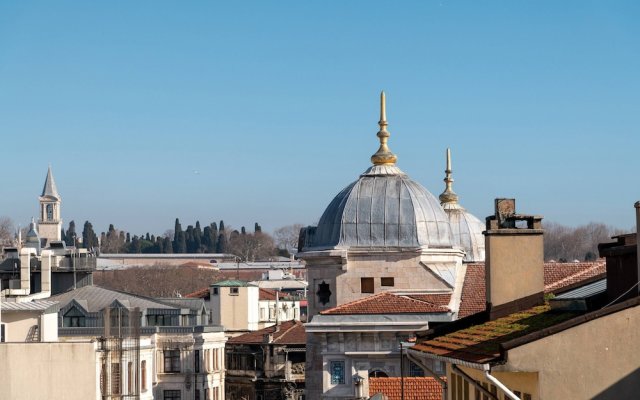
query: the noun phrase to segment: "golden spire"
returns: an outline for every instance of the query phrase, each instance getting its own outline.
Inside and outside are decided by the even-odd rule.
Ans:
[[[380,98],[380,119],[379,123],[380,129],[377,135],[380,141],[380,146],[377,152],[371,156],[371,160],[374,165],[393,165],[396,163],[397,159],[396,155],[391,152],[387,146],[387,142],[390,135],[386,128],[388,124],[386,120],[386,103],[384,90],[383,92],[382,90]]]
[[[453,191],[452,186],[453,180],[452,176],[451,161],[451,155],[450,150],[451,149],[447,148],[446,153],[446,164],[445,177],[443,181],[445,182],[446,186],[444,191],[439,197],[441,204],[448,203],[452,203],[454,204],[458,202],[458,195]]]

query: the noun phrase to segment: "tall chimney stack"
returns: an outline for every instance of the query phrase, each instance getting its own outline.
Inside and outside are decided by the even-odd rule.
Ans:
[[[493,319],[544,303],[544,263],[542,217],[538,216],[516,214],[515,199],[495,199],[495,214],[486,218],[485,244],[486,250],[485,274],[487,310]]]

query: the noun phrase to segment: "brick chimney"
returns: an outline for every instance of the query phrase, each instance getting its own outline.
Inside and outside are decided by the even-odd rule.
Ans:
[[[485,244],[486,250],[485,273],[487,310],[493,319],[537,305],[544,303],[544,266],[542,216],[516,214],[515,199],[495,199],[495,215],[486,218]]]
[[[610,302],[616,301],[617,302],[626,300],[640,295],[640,287],[636,284],[640,279],[640,261],[637,256],[640,250],[637,233],[640,226],[640,202],[636,202],[634,206],[636,211],[636,233],[625,234],[612,237],[616,241],[609,243],[602,243],[598,245],[600,257],[606,257],[607,295],[607,301]]]

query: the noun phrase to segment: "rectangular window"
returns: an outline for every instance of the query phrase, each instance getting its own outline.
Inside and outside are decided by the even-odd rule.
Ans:
[[[121,392],[121,385],[120,364],[118,363],[112,363],[111,366],[111,390],[112,394],[120,394]]]
[[[200,371],[200,350],[195,350],[194,353],[194,369],[196,373],[199,373]]]
[[[392,287],[394,286],[394,277],[385,277],[381,278],[381,286]]]
[[[335,385],[338,384],[345,384],[345,362],[341,360],[339,361],[330,361],[331,384]]]
[[[230,290],[230,295],[238,295],[239,293],[239,288],[235,287],[231,287]]]
[[[200,400],[200,391],[199,389],[195,389],[195,398],[196,400]]]
[[[5,342],[5,324],[0,324],[0,342]]]
[[[412,377],[423,377],[424,375],[424,370],[421,368],[416,364],[410,361],[409,375]]]
[[[164,350],[164,373],[176,373],[180,372],[180,350]]]
[[[219,288],[217,287],[213,287],[212,292],[213,295],[218,295],[219,293]]]
[[[134,374],[133,362],[128,362],[127,378],[128,382],[128,394],[134,394],[135,389]]]
[[[532,400],[532,398],[531,394],[525,393],[523,393],[523,395],[522,399],[525,400]]]
[[[146,360],[142,360],[141,363],[141,387],[142,391],[146,391],[147,389],[147,379],[146,374],[147,376],[146,365]]]
[[[374,293],[374,279],[372,278],[361,278],[361,293]]]
[[[179,400],[181,399],[181,395],[180,390],[164,390],[163,395],[163,399],[166,400]]]

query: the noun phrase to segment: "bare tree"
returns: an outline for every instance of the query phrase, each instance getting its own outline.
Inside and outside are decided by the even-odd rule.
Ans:
[[[232,253],[238,256],[244,261],[248,261],[252,262],[258,260],[267,260],[276,254],[276,251],[273,239],[270,235],[260,232],[255,233],[237,234],[230,235],[229,242],[229,248]]]
[[[15,230],[14,224],[10,217],[4,216],[0,216],[0,249],[7,245],[11,245],[14,238]]]
[[[622,230],[600,223],[592,222],[586,225],[579,226],[574,228],[565,226],[552,222],[544,223],[544,250],[545,260],[565,261],[582,260],[590,261],[599,258],[597,244],[611,241],[612,236],[623,233]]]
[[[286,250],[290,253],[294,253],[297,249],[300,231],[305,225],[297,223],[298,224],[294,224],[285,226],[279,228],[274,231],[274,239],[277,246],[280,249]]]

